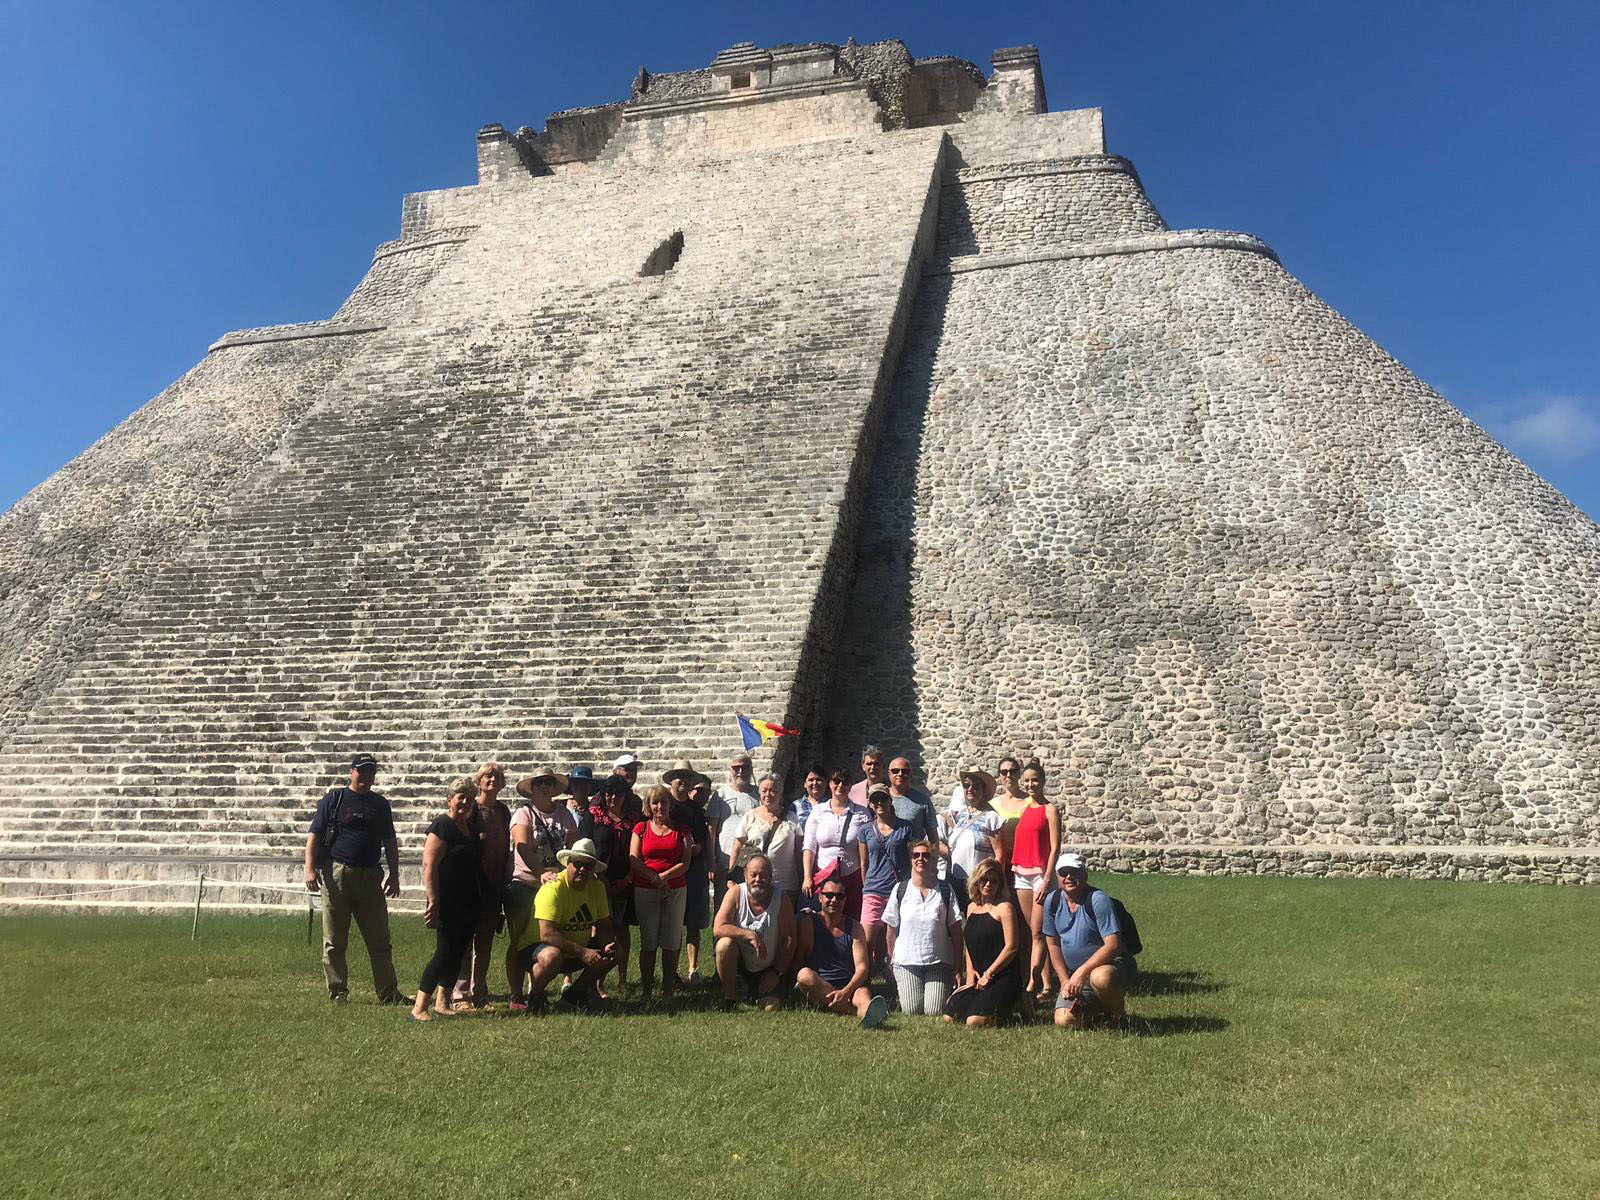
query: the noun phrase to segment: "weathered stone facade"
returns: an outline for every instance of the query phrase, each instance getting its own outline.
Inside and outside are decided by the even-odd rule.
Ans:
[[[1105,154],[1098,110],[1048,114],[1036,53],[1000,51],[990,78],[958,59],[913,59],[900,44],[733,47],[700,71],[638,76],[628,102],[553,115],[545,129],[479,132],[479,185],[407,196],[400,239],[379,248],[368,276],[331,320],[226,334],[198,367],[0,519],[0,889],[51,896],[131,856],[149,856],[156,880],[181,859],[262,882],[296,853],[311,801],[353,747],[377,752],[412,852],[445,780],[489,755],[513,764],[725,756],[737,708],[805,730],[776,756],[850,760],[865,739],[918,753],[941,789],[963,763],[1014,749],[1046,760],[1071,834],[1113,868],[1594,880],[1600,820],[1600,529],[1304,289],[1248,234],[1167,230],[1128,162]]]

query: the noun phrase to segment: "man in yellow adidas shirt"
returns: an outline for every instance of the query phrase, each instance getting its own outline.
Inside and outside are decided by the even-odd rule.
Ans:
[[[533,917],[518,948],[523,968],[531,974],[527,1008],[534,1013],[546,1007],[545,989],[556,974],[575,976],[563,992],[560,1000],[577,1008],[594,1006],[596,984],[614,964],[616,951],[604,874],[606,865],[591,839],[580,839],[557,856],[564,869],[555,879],[542,885],[534,900]]]

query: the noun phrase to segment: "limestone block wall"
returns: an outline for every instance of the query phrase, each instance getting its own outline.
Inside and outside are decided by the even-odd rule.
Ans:
[[[386,322],[404,312],[438,271],[455,254],[455,249],[471,235],[473,226],[435,229],[425,235],[384,243],[375,253],[371,268],[358,287],[334,314],[334,321]]]
[[[961,764],[1012,750],[1047,762],[1075,842],[1178,846],[1591,846],[1600,835],[1600,529],[1262,253],[1202,248],[1203,238],[1151,235],[1140,252],[1050,259],[1045,245],[1003,256],[959,256],[921,288],[863,523],[858,578],[836,668],[829,755],[846,760],[865,739],[920,753],[943,789]]]
[[[884,116],[863,82],[840,80],[765,95],[756,91],[745,97],[723,95],[685,102],[665,108],[645,107],[626,111],[622,126],[600,155],[603,162],[638,166],[663,161],[684,161],[714,155],[729,155],[838,138],[855,138],[880,132]]]
[[[424,286],[414,308],[345,346],[345,370],[198,534],[151,575],[141,596],[0,751],[0,848],[70,853],[292,854],[330,768],[357,746],[378,753],[412,853],[445,781],[489,755],[517,765],[601,761],[628,747],[658,766],[676,755],[715,761],[736,745],[735,710],[810,724],[818,686],[805,664],[832,661],[832,632],[816,615],[833,609],[861,488],[855,464],[871,451],[901,329],[934,226],[941,134],[917,130],[652,171],[594,169],[457,195],[448,226],[408,225],[408,240],[475,225]],[[674,232],[684,235],[683,255],[666,275],[640,277],[642,264]],[[75,766],[68,780],[53,767],[66,752]]]
[[[1105,155],[1106,149],[1102,110],[1093,108],[1049,113],[966,113],[958,124],[947,127],[952,146],[951,165],[958,168],[1017,164],[1087,155]]]
[[[1064,245],[1166,230],[1166,226],[1146,196],[1130,163],[1125,159],[1109,156],[1080,157],[955,170],[945,181],[939,217],[939,252],[953,256],[983,253],[1006,254],[1049,245]]]
[[[49,693],[85,651],[117,624],[125,607],[195,531],[204,527],[242,479],[258,468],[285,430],[311,406],[344,363],[344,352],[327,339],[255,345],[208,358],[0,517],[0,745],[4,745],[32,706]]]

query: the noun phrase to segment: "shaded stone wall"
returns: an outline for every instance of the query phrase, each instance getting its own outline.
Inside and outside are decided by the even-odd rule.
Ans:
[[[1083,156],[1075,158],[959,170],[946,180],[939,217],[940,253],[949,257],[981,253],[1004,254],[1052,245],[1066,245],[1165,230],[1166,226],[1147,199],[1129,162],[1112,156]]]

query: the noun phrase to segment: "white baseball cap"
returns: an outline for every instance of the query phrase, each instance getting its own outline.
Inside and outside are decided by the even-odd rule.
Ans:
[[[1086,859],[1080,854],[1075,852],[1063,852],[1055,862],[1055,871],[1059,873],[1070,870],[1077,871],[1087,871]]]
[[[631,753],[625,752],[617,757],[614,761],[613,768],[618,768],[630,766],[640,765],[640,760]]]

